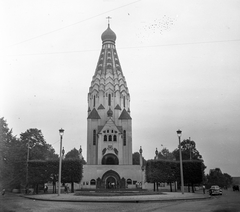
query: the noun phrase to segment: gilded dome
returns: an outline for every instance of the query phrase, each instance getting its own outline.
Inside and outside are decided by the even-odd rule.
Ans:
[[[108,24],[108,28],[102,33],[101,38],[103,42],[108,41],[110,41],[115,42],[116,40],[116,35],[110,28]]]

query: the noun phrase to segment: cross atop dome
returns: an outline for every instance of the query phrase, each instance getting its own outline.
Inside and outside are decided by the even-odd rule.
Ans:
[[[110,21],[111,17],[109,16],[105,18],[108,19],[108,27],[110,27]]]

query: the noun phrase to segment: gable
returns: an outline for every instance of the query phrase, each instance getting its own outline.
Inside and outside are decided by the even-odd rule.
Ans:
[[[87,119],[101,119],[101,118],[98,113],[96,109],[94,108],[89,115]]]
[[[98,110],[101,109],[105,109],[103,105],[101,104],[98,108]]]
[[[107,122],[106,122],[104,126],[100,126],[99,129],[98,127],[99,133],[103,133],[103,131],[108,130],[110,129],[119,132],[117,133],[121,133],[120,128],[117,126],[116,125],[114,121],[113,122],[112,118],[109,118]]]
[[[124,109],[123,110],[119,118],[119,119],[124,120],[129,120],[130,119],[131,120],[132,119],[128,112]]]

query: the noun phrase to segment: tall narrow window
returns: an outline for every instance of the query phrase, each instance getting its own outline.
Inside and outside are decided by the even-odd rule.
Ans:
[[[123,133],[123,145],[126,146],[126,130],[124,130]]]
[[[124,95],[123,101],[124,109],[125,107],[125,97]]]
[[[111,94],[109,94],[108,97],[108,105],[111,106]]]
[[[104,135],[104,141],[107,141],[107,135]]]
[[[94,98],[93,101],[94,99],[93,103],[93,107],[95,107],[95,96],[94,94]]]
[[[93,130],[93,145],[96,145],[96,130]]]

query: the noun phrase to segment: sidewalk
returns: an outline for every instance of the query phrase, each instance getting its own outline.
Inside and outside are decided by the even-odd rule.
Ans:
[[[154,195],[147,195],[125,196],[75,196],[74,193],[62,194],[61,193],[59,197],[57,194],[52,194],[30,195],[23,195],[23,197],[36,200],[48,201],[52,201],[73,202],[141,202],[162,201],[169,201],[190,200],[201,200],[208,199],[211,197],[207,194],[185,193],[184,194],[176,192],[163,192],[162,194]]]

